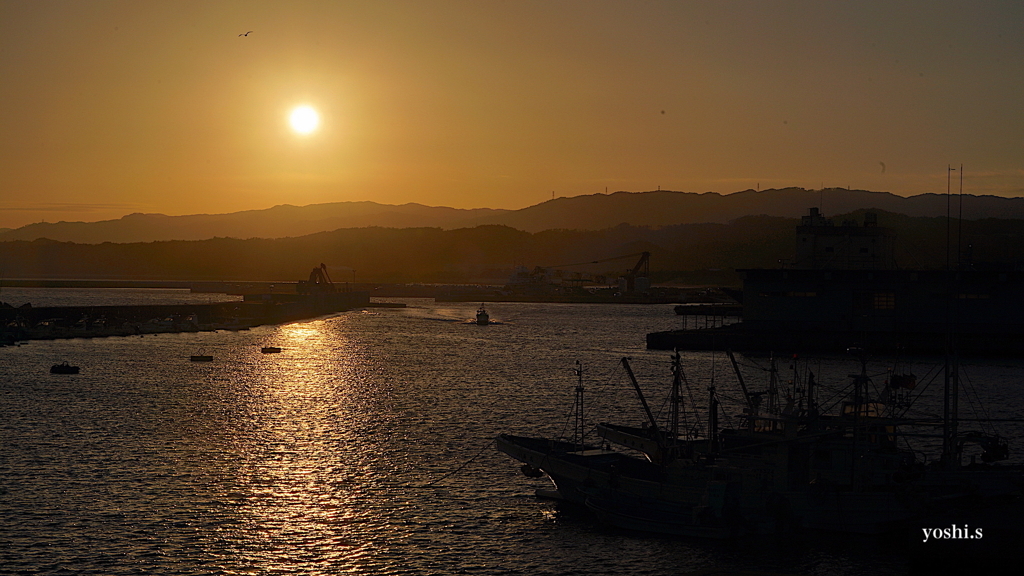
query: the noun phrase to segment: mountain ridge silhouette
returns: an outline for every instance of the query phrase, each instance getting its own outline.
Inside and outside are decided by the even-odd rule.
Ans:
[[[667,191],[623,192],[557,198],[518,210],[481,208],[462,209],[413,203],[390,205],[368,201],[327,203],[298,206],[283,204],[266,209],[217,214],[172,215],[134,213],[112,221],[37,223],[6,231],[0,229],[0,241],[48,239],[59,241],[94,244],[106,242],[123,243],[180,240],[201,240],[219,237],[246,238],[286,238],[346,228],[382,227],[389,228],[435,227],[447,230],[497,224],[532,233],[548,230],[599,230],[623,224],[656,228],[681,224],[726,223],[749,215],[794,218],[805,215],[810,207],[818,207],[825,216],[872,208],[913,217],[945,217],[950,201],[944,194],[927,194],[905,197],[890,193],[863,190],[783,188],[759,191],[746,190],[728,194]],[[1024,219],[1024,199],[981,195],[963,195],[962,202],[964,220],[991,218]],[[954,217],[960,214],[961,199],[954,197],[951,204]]]

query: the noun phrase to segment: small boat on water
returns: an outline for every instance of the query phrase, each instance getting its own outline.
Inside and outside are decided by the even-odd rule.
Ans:
[[[79,374],[80,370],[79,366],[72,366],[66,361],[59,364],[55,364],[51,366],[50,371],[51,374]]]
[[[477,325],[489,325],[489,315],[485,308],[483,302],[481,305],[476,314],[476,321]]]
[[[267,346],[265,347],[261,347],[261,353],[265,354],[269,354],[280,353],[282,350],[282,348],[273,346]]]
[[[212,362],[214,359],[212,355],[207,355],[200,352],[199,354],[191,355],[189,360],[192,362]]]

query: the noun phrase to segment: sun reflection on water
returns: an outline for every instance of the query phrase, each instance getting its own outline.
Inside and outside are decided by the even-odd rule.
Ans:
[[[367,410],[375,404],[362,384],[358,364],[342,358],[353,347],[340,329],[341,318],[279,326],[272,337],[286,352],[261,358],[252,371],[241,376],[248,380],[238,401],[248,403],[252,419],[244,424],[243,463],[236,472],[239,489],[245,494],[238,511],[240,526],[228,538],[234,541],[239,561],[260,571],[290,573],[336,572],[343,566],[352,571],[365,571],[374,551],[384,545],[381,537],[393,531],[386,516],[380,513],[374,496],[382,462],[375,443],[361,433],[368,422],[382,417]],[[291,550],[287,558],[270,551]]]

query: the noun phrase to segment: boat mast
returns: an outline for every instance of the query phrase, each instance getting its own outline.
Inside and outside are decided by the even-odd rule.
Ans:
[[[850,469],[850,481],[853,489],[858,491],[858,476],[860,421],[863,409],[863,416],[868,416],[868,386],[869,380],[866,367],[866,351],[859,348],[850,348],[849,352],[857,357],[861,365],[861,371],[859,375],[854,375],[854,406],[852,432],[853,436],[851,468]]]
[[[708,389],[709,393],[709,413],[708,436],[709,443],[708,446],[708,455],[711,460],[719,454],[718,429],[718,402],[715,390],[715,386],[711,385]]]
[[[583,449],[584,433],[584,388],[582,382],[582,370],[580,361],[577,359],[575,371],[578,380],[575,390],[575,404],[574,409],[575,417],[574,424],[573,441],[577,446],[579,451]]]
[[[810,420],[814,420],[818,418],[817,406],[814,399],[814,390],[816,383],[814,373],[808,369],[808,374],[806,391],[807,401],[807,415]]]
[[[678,445],[679,435],[679,426],[681,406],[680,384],[682,376],[681,357],[677,348],[672,358],[673,382],[671,392],[671,422],[670,426],[671,440],[673,448]]]

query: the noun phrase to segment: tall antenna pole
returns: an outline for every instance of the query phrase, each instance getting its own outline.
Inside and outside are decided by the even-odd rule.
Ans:
[[[947,165],[947,221],[946,254],[946,267],[947,273],[950,269],[950,226],[951,222],[950,187],[950,174],[953,169],[951,166]]]
[[[947,467],[951,465],[953,448],[950,433],[951,429],[950,408],[950,365],[949,361],[950,343],[949,327],[951,323],[951,301],[953,297],[952,283],[949,277],[950,273],[950,180],[952,168],[947,164],[947,200],[946,253],[946,285],[947,291],[946,300],[946,308],[947,336],[945,346],[943,400],[943,449],[942,453],[943,465]]]
[[[963,201],[963,167],[961,163],[959,170],[960,174],[959,199],[958,230],[958,247],[957,270],[961,269],[962,247],[962,225],[963,217],[962,213]]]
[[[946,263],[947,289],[946,310],[947,332],[944,366],[943,438],[943,464],[948,470],[958,465],[956,441],[957,437],[958,387],[958,360],[956,356],[955,329],[959,306],[955,274],[951,266],[951,172],[957,169],[947,165],[947,236]],[[960,231],[963,225],[958,221],[958,247],[957,270],[960,265]],[[962,163],[960,169],[960,220],[962,220]]]
[[[959,454],[956,443],[958,431],[959,379],[959,361],[957,341],[958,335],[957,327],[959,319],[959,299],[958,276],[954,281],[954,287],[953,316],[950,328],[950,341],[949,345],[952,363],[950,405],[950,433],[953,458],[950,463],[951,468],[959,465]],[[963,165],[961,164],[959,169],[960,175],[959,199],[958,234],[958,275],[961,273],[961,245],[962,229],[963,173]]]

